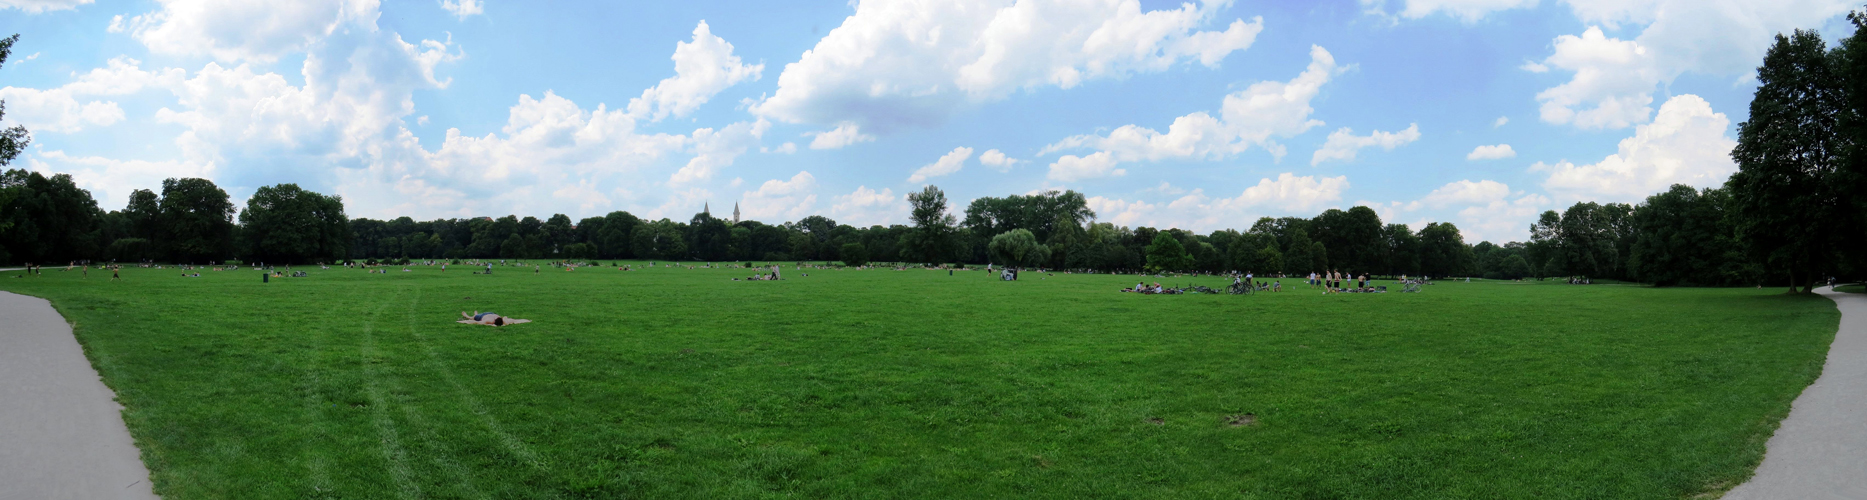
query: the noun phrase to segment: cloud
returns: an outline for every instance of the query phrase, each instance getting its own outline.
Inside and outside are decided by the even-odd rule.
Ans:
[[[1637,42],[1607,38],[1599,27],[1590,27],[1582,36],[1562,35],[1555,40],[1555,53],[1544,61],[1551,67],[1576,72],[1570,82],[1539,92],[1536,98],[1541,103],[1540,114],[1543,121],[1558,124],[1571,124],[1583,129],[1622,128],[1645,122],[1651,112],[1652,90],[1664,77],[1656,65],[1655,56]]]
[[[803,135],[815,137],[808,147],[819,150],[830,149],[837,149],[860,142],[867,142],[875,140],[874,136],[862,134],[858,125],[851,123],[842,123],[832,130],[820,132],[808,132]]]
[[[5,87],[0,89],[0,101],[5,101],[8,121],[23,125],[33,132],[73,133],[82,130],[86,125],[109,126],[124,119],[124,113],[117,103],[112,101],[92,101],[81,103],[70,92],[63,89],[41,90],[26,88]]]
[[[484,3],[480,0],[441,0],[440,4],[443,9],[455,15],[462,20],[468,17],[484,13]]]
[[[783,181],[775,179],[764,182],[758,190],[744,193],[742,205],[746,217],[770,221],[796,220],[812,214],[817,198],[814,192],[817,187],[815,177],[806,171],[801,171],[787,181]]]
[[[997,149],[991,149],[981,154],[980,159],[981,164],[990,167],[1001,172],[1007,172],[1021,160],[1009,157]]]
[[[721,38],[711,34],[707,23],[701,20],[694,30],[692,42],[679,42],[671,59],[675,62],[676,76],[664,79],[654,87],[644,90],[641,97],[630,100],[627,108],[633,116],[658,121],[670,115],[679,117],[688,115],[715,95],[729,87],[746,80],[759,80],[764,64],[749,65],[742,64],[740,58],[732,54],[733,46]]]
[[[1506,144],[1499,144],[1497,145],[1482,145],[1477,147],[1467,155],[1466,159],[1471,161],[1480,160],[1491,160],[1512,158],[1517,155],[1510,145]]]
[[[94,0],[0,0],[0,9],[13,8],[31,14],[62,10],[71,10],[81,5],[91,4]]]
[[[1509,118],[1505,116],[1499,116],[1495,121],[1493,125],[1494,128],[1498,128],[1503,126],[1509,123]]]
[[[1118,163],[1109,152],[1103,151],[1080,157],[1073,155],[1066,155],[1061,157],[1049,166],[1048,179],[1066,182],[1106,177],[1125,175],[1126,171],[1115,167]]]
[[[125,23],[129,31],[153,53],[178,56],[209,55],[223,62],[243,61],[272,62],[284,54],[305,51],[315,42],[331,36],[346,24],[368,26],[373,32],[380,5],[377,0],[308,0],[281,2],[265,0],[164,0],[160,10],[136,16]]]
[[[1438,13],[1443,13],[1467,23],[1474,23],[1493,12],[1534,6],[1538,0],[1407,0],[1399,15],[1411,19],[1419,19]]]
[[[1609,38],[1593,25],[1580,36],[1564,35],[1556,38],[1554,53],[1539,66],[1574,71],[1571,81],[1538,94],[1543,121],[1586,129],[1623,128],[1645,122],[1651,112],[1652,94],[1658,86],[1688,72],[1717,76],[1749,78],[1775,35],[1801,27],[1817,26],[1847,12],[1855,3],[1842,0],[1633,0],[1566,0],[1581,21],[1611,26],[1645,25],[1633,40]]]
[[[1531,170],[1549,172],[1544,188],[1562,200],[1588,200],[1606,202],[1637,202],[1674,184],[1710,187],[1722,184],[1737,168],[1729,154],[1737,143],[1725,133],[1731,122],[1725,115],[1713,111],[1709,103],[1696,95],[1682,94],[1667,100],[1652,123],[1637,127],[1633,136],[1621,140],[1617,153],[1593,164],[1578,166],[1565,161],[1552,165],[1537,163]]]
[[[905,220],[909,207],[904,196],[893,193],[890,189],[874,190],[864,186],[860,186],[850,194],[835,197],[830,216],[841,223],[859,227],[875,225],[891,225]]]
[[[1231,198],[1216,198],[1206,195],[1202,189],[1195,189],[1164,203],[1118,199],[1098,196],[1087,199],[1088,206],[1098,214],[1099,220],[1130,226],[1175,227],[1198,231],[1207,231],[1225,228],[1243,229],[1239,225],[1269,214],[1301,214],[1308,216],[1341,199],[1341,193],[1350,186],[1346,176],[1328,177],[1296,176],[1292,173],[1282,173],[1275,179],[1265,178]],[[1162,193],[1171,192],[1168,186],[1162,185]]]
[[[72,156],[61,150],[39,151],[27,162],[32,170],[47,174],[55,172],[72,174],[75,182],[92,191],[100,206],[107,208],[127,204],[131,191],[138,189],[154,189],[159,187],[163,179],[178,177],[209,177],[217,171],[214,166],[178,160],[155,161],[137,160],[122,160],[90,156]]]
[[[1095,165],[1103,172],[1110,172],[1118,162],[1200,159],[1217,160],[1245,151],[1253,145],[1263,148],[1279,159],[1286,151],[1274,138],[1292,137],[1324,123],[1310,118],[1313,111],[1310,102],[1330,79],[1341,71],[1330,53],[1319,46],[1311,46],[1311,63],[1300,75],[1287,82],[1257,82],[1244,90],[1224,96],[1220,118],[1214,118],[1205,112],[1198,112],[1176,118],[1165,134],[1132,124],[1120,127],[1105,136],[1081,135],[1065,138],[1040,150],[1039,155],[1065,150],[1087,148],[1101,151],[1088,157],[1065,156],[1052,166],[1052,179],[1063,180],[1057,175],[1058,164],[1079,164],[1086,158],[1103,155]]]
[[[923,166],[913,172],[908,179],[908,183],[921,183],[931,178],[943,176],[958,172],[972,155],[973,149],[968,147],[957,147],[933,163]]]
[[[1446,185],[1434,190],[1420,200],[1407,205],[1407,211],[1415,210],[1421,207],[1440,208],[1456,204],[1484,204],[1503,199],[1510,195],[1511,191],[1508,185],[1496,181],[1484,180],[1475,182],[1468,180],[1460,180]]]
[[[742,155],[760,140],[770,125],[769,121],[762,119],[756,122],[739,122],[717,131],[710,128],[696,129],[691,136],[696,156],[670,178],[670,184],[683,184],[709,180],[720,168],[732,165],[738,156]]]
[[[1139,0],[949,0],[945,1],[856,2],[854,13],[781,73],[776,93],[751,108],[754,113],[787,122],[820,124],[849,123],[884,132],[901,127],[937,123],[966,105],[1000,100],[1020,89],[1055,87],[1069,89],[1086,81],[1163,71],[1183,62],[1215,67],[1230,53],[1248,48],[1262,29],[1261,19],[1231,21],[1223,31],[1200,31],[1231,5],[1229,0],[1206,0],[1197,5],[1189,2],[1174,10],[1142,11]]]
[[[1359,150],[1368,147],[1379,147],[1389,152],[1398,147],[1418,140],[1421,136],[1416,124],[1410,124],[1409,128],[1396,132],[1373,131],[1369,136],[1355,136],[1350,128],[1345,127],[1337,130],[1329,135],[1324,145],[1313,154],[1311,165],[1315,166],[1325,161],[1332,160],[1353,161],[1357,156]]]

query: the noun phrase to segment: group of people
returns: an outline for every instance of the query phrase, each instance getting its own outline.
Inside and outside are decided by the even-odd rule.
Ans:
[[[776,281],[781,279],[781,271],[780,266],[776,265],[769,266],[770,274],[763,273],[763,268],[750,277],[744,279],[744,281]],[[734,278],[733,281],[740,281],[740,278]]]
[[[1332,270],[1326,273],[1311,273],[1307,278],[1310,288],[1323,287],[1325,294],[1336,293],[1364,293],[1382,291],[1380,287],[1375,286],[1367,274],[1357,275]]]

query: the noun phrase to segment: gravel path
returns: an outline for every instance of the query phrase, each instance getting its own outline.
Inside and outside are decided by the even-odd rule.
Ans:
[[[69,324],[43,299],[0,291],[0,389],[0,454],[0,499],[154,499],[146,470],[124,423],[114,393],[104,385],[76,342]]]
[[[1728,493],[1724,499],[1867,499],[1867,295],[1836,292],[1830,288],[1817,291],[1835,301],[1842,315],[1838,332],[1830,350],[1821,376],[1794,401],[1791,412],[1768,443],[1765,459],[1751,479]]]

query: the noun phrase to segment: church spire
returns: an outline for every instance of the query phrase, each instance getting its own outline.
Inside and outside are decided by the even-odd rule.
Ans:
[[[710,203],[703,202],[703,214],[710,216],[710,206],[709,208]]]
[[[740,222],[740,210],[737,202],[735,202],[733,213],[733,220],[736,225]]]

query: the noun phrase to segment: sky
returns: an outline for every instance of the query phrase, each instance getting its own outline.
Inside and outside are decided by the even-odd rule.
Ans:
[[[1737,168],[1728,155],[1755,89],[1754,73],[1775,34],[1818,29],[1831,42],[1852,33],[1846,0],[1322,0],[1318,1],[942,0],[614,2],[475,0],[0,0],[0,34],[21,34],[0,76],[5,123],[31,129],[33,146],[10,167],[71,174],[107,210],[121,209],[134,189],[158,190],[165,177],[213,179],[241,205],[258,187],[286,183],[343,197],[351,217],[594,216],[622,209],[646,218],[684,220],[703,208],[775,224],[817,214],[856,226],[907,223],[906,195],[930,184],[944,189],[957,214],[974,198],[1067,189],[1085,193],[1100,222],[1197,230],[1246,229],[1259,217],[1301,216],[1366,204],[1391,223],[1455,222],[1469,241],[1523,241],[1536,214],[1583,201],[1635,203],[1674,184],[1718,186]]]

